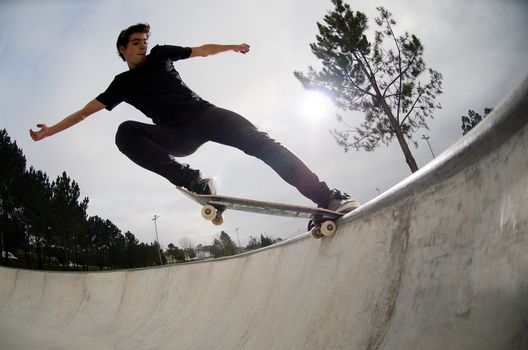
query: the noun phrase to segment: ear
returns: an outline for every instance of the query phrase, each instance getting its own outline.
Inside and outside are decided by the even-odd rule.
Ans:
[[[124,57],[125,50],[126,52],[126,47],[124,46],[119,46],[119,51]]]

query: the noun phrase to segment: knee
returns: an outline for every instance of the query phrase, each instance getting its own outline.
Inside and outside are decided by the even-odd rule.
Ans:
[[[119,125],[115,137],[115,142],[120,151],[124,152],[128,145],[138,134],[139,130],[137,126],[137,122],[131,121],[126,121]]]

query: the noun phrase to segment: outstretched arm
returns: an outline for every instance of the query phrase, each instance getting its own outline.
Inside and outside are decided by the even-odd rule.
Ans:
[[[65,118],[61,121],[50,127],[45,124],[37,124],[37,127],[41,129],[37,131],[29,130],[31,138],[35,141],[38,141],[62,131],[78,123],[84,119],[92,114],[101,110],[105,108],[106,106],[100,102],[98,100],[94,99],[81,109],[73,113]]]
[[[205,57],[210,55],[214,55],[222,52],[231,51],[237,52],[245,54],[249,52],[250,46],[244,43],[245,44],[233,45],[207,44],[197,47],[192,47],[192,52],[190,57]]]

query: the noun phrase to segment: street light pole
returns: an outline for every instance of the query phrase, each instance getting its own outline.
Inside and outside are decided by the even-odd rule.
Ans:
[[[155,224],[155,228],[156,240],[158,247],[158,253],[160,262],[160,266],[163,265],[162,260],[161,253],[161,249],[158,236],[157,223],[157,219],[160,217],[156,215],[153,216],[155,217],[151,220],[153,220]]]
[[[239,248],[241,248],[240,238],[239,237],[239,233],[238,235],[239,228],[236,228],[237,238],[238,238]]]
[[[422,134],[422,139],[424,139],[427,143],[428,145],[433,158],[435,158],[435,154],[434,154],[433,150],[429,141],[430,137],[423,135]]]

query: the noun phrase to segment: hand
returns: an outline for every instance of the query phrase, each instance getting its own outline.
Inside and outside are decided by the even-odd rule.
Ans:
[[[249,52],[250,50],[250,45],[244,43],[244,44],[237,45],[233,50],[236,52],[242,53],[245,54]]]
[[[47,125],[43,124],[37,124],[37,127],[41,129],[37,131],[33,131],[32,129],[29,130],[31,138],[35,141],[38,141],[43,139],[48,136],[49,136],[49,129]]]

